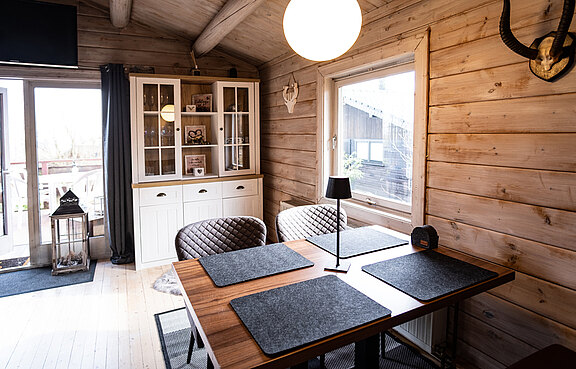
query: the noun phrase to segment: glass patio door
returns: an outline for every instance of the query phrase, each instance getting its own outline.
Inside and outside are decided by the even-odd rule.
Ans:
[[[10,207],[7,201],[10,199],[8,182],[9,168],[10,163],[6,142],[7,112],[6,114],[7,100],[7,89],[3,88],[0,88],[0,167],[0,223],[0,255],[10,253],[13,248],[12,232],[10,227],[11,223],[11,216]]]

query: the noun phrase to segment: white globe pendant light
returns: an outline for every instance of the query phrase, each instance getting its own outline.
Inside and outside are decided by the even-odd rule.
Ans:
[[[324,61],[333,59],[343,54],[351,48],[356,41],[360,32],[362,21],[361,8],[356,0],[291,0],[286,9],[283,20],[284,33],[287,41],[292,49],[298,54],[307,59],[314,61]]]

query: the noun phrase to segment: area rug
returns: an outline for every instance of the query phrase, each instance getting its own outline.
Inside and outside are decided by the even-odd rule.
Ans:
[[[0,260],[0,269],[16,268],[17,267],[28,265],[30,257],[28,255],[27,257],[23,257],[15,258]]]
[[[89,271],[82,271],[74,272],[53,276],[51,274],[51,267],[36,268],[23,270],[19,270],[0,274],[0,297],[3,297],[53,288],[61,287],[76,284],[89,282],[93,281],[94,273],[97,262],[97,260],[91,260]]]
[[[184,368],[205,369],[207,358],[205,349],[194,348],[190,364],[186,364],[187,353],[190,340],[191,330],[185,308],[178,309],[156,314],[155,317],[165,362],[167,369],[179,369]],[[393,336],[386,332],[386,351],[385,358],[380,357],[380,369],[440,369],[434,363],[420,354],[417,350],[404,344]],[[354,345],[352,344],[327,353],[325,357],[326,369],[347,369],[354,366]]]
[[[181,295],[180,289],[175,276],[174,275],[172,270],[170,270],[157,279],[154,284],[153,288],[158,291],[175,295]]]
[[[198,348],[196,343],[193,352],[190,364],[186,363],[191,334],[191,329],[185,308],[181,308],[154,315],[156,322],[165,363],[167,369],[177,369],[186,368],[203,369],[207,368],[207,358],[205,348]]]

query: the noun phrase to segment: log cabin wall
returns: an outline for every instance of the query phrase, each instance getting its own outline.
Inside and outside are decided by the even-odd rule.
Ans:
[[[129,69],[149,74],[151,67],[156,74],[169,74],[184,75],[191,74],[194,66],[190,53],[190,41],[180,38],[159,33],[143,25],[133,22],[123,29],[118,29],[111,25],[109,11],[89,2],[70,0],[51,0],[55,2],[78,6],[78,54],[79,70],[65,70],[61,69],[0,66],[0,75],[16,77],[71,78],[100,79],[99,66],[111,63],[123,64]],[[198,58],[197,62],[202,75],[209,76],[227,77],[231,67],[237,69],[238,77],[251,78],[258,78],[259,73],[256,67],[244,61],[232,57],[214,49],[204,57]]]
[[[461,303],[459,339],[460,357],[480,368],[502,368],[556,341],[576,351],[576,194],[576,69],[554,83],[543,82],[531,74],[526,60],[507,49],[497,33],[502,1],[394,0],[364,15],[363,31],[355,46],[343,57],[360,56],[364,52],[430,28],[430,69],[426,214],[426,222],[437,228],[443,245],[517,270],[516,281]],[[318,171],[321,149],[317,143],[318,128],[316,83],[319,64],[292,55],[261,65],[262,170],[265,175],[264,210],[269,232],[274,233],[274,219],[281,201],[295,198],[311,202],[318,201]],[[534,39],[556,29],[563,5],[561,0],[512,1],[511,25],[519,40],[529,45]],[[280,92],[292,75],[299,84],[300,94],[293,114],[288,114]]]
[[[109,14],[107,10],[102,10],[87,3],[80,2],[78,9],[79,64],[83,67],[95,67],[109,63],[120,63],[129,66],[136,66],[141,68],[153,67],[156,74],[191,74],[194,66],[190,53],[191,41],[161,34],[135,22],[130,22],[126,28],[119,30],[111,25]],[[204,57],[198,58],[197,62],[202,75],[227,77],[230,68],[236,68],[239,77],[252,78],[258,78],[258,71],[256,67],[215,50]]]

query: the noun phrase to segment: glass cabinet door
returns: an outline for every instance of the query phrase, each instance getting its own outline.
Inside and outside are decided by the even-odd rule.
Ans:
[[[223,113],[222,112],[223,136],[223,160],[221,170],[221,175],[233,175],[255,173],[254,164],[253,140],[254,134],[253,90],[250,84],[231,83],[222,86],[221,92]]]
[[[165,179],[179,177],[178,170],[179,166],[177,153],[179,141],[176,135],[180,127],[175,105],[179,100],[176,95],[179,88],[176,83],[147,81],[138,91],[141,95],[138,96],[140,116],[142,123],[139,127],[139,138],[142,156],[140,162],[140,180]]]

